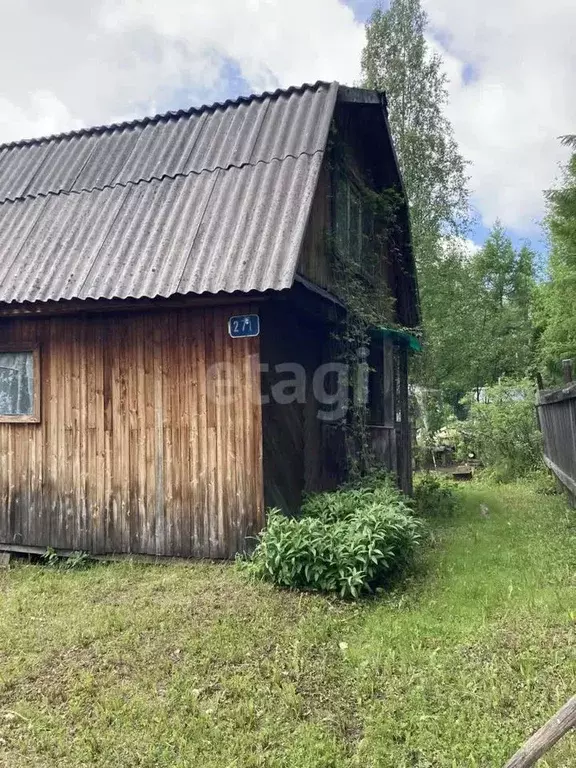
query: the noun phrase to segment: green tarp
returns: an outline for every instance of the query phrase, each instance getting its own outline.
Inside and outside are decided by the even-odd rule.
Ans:
[[[389,338],[396,344],[417,352],[422,350],[422,346],[420,340],[415,336],[404,330],[379,326],[371,329],[371,334],[381,338]]]

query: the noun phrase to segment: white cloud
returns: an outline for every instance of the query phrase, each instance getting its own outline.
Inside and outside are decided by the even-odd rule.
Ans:
[[[491,225],[498,216],[505,225],[528,235],[538,235],[537,221],[543,214],[543,190],[549,188],[557,174],[558,163],[566,159],[568,152],[560,146],[556,136],[576,131],[576,101],[572,97],[574,74],[576,70],[576,50],[573,41],[576,24],[576,4],[571,0],[549,0],[545,3],[534,0],[476,0],[470,3],[459,0],[423,0],[437,35],[445,43],[441,47],[451,81],[449,114],[463,153],[471,162],[471,185],[476,203],[486,225]],[[470,66],[474,76],[471,82],[464,82],[465,65]]]
[[[126,0],[121,6],[111,0],[108,4],[107,22],[130,29],[139,23],[158,34],[161,39],[181,48],[190,59],[206,59],[212,54],[233,59],[237,62],[245,79],[258,88],[295,84],[316,79],[341,80],[346,81],[358,75],[360,54],[364,43],[364,27],[354,20],[352,9],[337,0],[218,0],[213,3],[166,0],[160,4],[155,0]]]
[[[0,0],[3,22],[0,31],[0,67],[11,74],[0,85],[0,141],[52,131],[53,123],[59,129],[74,128],[77,123],[94,124],[148,112],[160,106],[180,107],[233,95],[226,81],[231,63],[253,91],[323,79],[351,82],[358,77],[360,56],[364,41],[364,27],[354,19],[353,11],[340,0],[96,0],[92,4],[70,0],[32,0],[22,5]],[[42,112],[34,94],[50,92],[53,103]]]
[[[473,241],[472,239],[459,236],[445,236],[441,243],[443,255],[447,257],[456,253],[461,258],[468,262],[471,258],[481,250],[481,245]]]
[[[90,3],[71,0],[31,0],[23,4],[0,0],[0,68],[5,75],[0,84],[0,142],[126,118],[160,109],[181,107],[233,95],[228,82],[231,67],[255,91],[322,79],[352,83],[359,78],[364,29],[342,0],[96,0]],[[576,101],[572,97],[576,50],[571,42],[576,21],[575,0],[550,0],[545,4],[530,0],[423,0],[438,38],[451,80],[450,114],[464,155],[472,161],[471,172],[475,201],[487,225],[497,218],[527,235],[535,234],[534,224],[543,212],[542,189],[549,187],[557,171],[557,162],[567,155],[556,139],[559,134],[576,131]],[[477,78],[467,85],[463,78],[465,65],[472,65]]]
[[[74,119],[64,104],[49,91],[34,91],[20,104],[16,104],[0,96],[0,142],[39,135],[50,135],[70,128],[74,129],[82,126],[81,121]]]
[[[352,10],[336,0],[221,0],[214,2],[184,2],[180,0],[126,0],[121,4],[114,0],[108,0],[100,17],[109,31],[132,34],[137,30],[153,35],[163,46],[163,64],[178,70],[185,61],[196,72],[201,72],[211,85],[217,81],[221,59],[228,58],[237,62],[243,76],[254,87],[260,89],[303,82],[312,79],[348,80],[358,75],[360,54],[364,41],[364,27],[355,21]]]

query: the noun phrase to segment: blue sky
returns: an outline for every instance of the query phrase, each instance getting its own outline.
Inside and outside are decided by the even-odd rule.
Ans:
[[[355,17],[362,22],[366,22],[376,7],[387,7],[389,3],[377,3],[372,0],[346,0],[346,4],[351,7],[354,12]]]
[[[121,120],[319,79],[353,83],[360,78],[360,59],[365,40],[364,25],[376,4],[371,0],[94,0],[89,4],[72,0],[31,0],[6,5],[0,30],[0,68],[11,75],[0,82],[0,142]],[[526,238],[541,250],[540,221],[544,212],[544,189],[550,188],[568,152],[560,147],[557,136],[576,131],[576,100],[566,96],[572,92],[576,58],[572,35],[576,24],[576,4],[561,0],[451,0],[421,0],[430,20],[430,44],[442,55],[449,80],[449,102],[446,108],[463,156],[470,161],[470,186],[480,222],[471,235],[480,243],[493,222],[499,217],[518,245]]]

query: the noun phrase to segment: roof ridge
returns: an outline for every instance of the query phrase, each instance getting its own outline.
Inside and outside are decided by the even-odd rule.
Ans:
[[[317,90],[322,86],[330,87],[333,83],[326,81],[319,80],[312,84],[306,82],[299,86],[292,86],[283,89],[279,88],[274,91],[265,91],[222,101],[174,111],[169,111],[131,120],[78,129],[70,131],[28,139],[22,139],[4,143],[0,143],[0,151],[25,146],[35,146],[51,142],[72,139],[76,137],[96,135],[108,132],[120,131],[137,127],[190,116],[220,109],[225,109],[245,103],[260,101],[307,90]]]
[[[282,157],[272,157],[267,160],[259,160],[253,163],[247,162],[239,164],[230,163],[226,166],[216,166],[212,168],[206,168],[199,170],[191,170],[187,173],[165,174],[158,176],[153,175],[148,178],[141,178],[135,181],[130,179],[124,182],[120,182],[76,190],[61,190],[55,191],[51,190],[47,192],[34,195],[24,195],[14,198],[8,198],[0,199],[0,207],[6,204],[14,204],[42,198],[88,194],[98,191],[100,192],[118,187],[123,188],[167,180],[173,181],[177,179],[235,169],[239,170],[249,167],[255,168],[260,165],[269,165],[275,162],[282,162],[288,159],[298,160],[302,156],[312,157],[324,153],[326,149],[319,149],[312,152],[303,151],[297,155],[288,153]]]

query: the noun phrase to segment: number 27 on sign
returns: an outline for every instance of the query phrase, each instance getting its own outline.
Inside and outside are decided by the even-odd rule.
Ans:
[[[260,330],[260,320],[258,315],[254,314],[245,315],[233,316],[229,318],[228,325],[229,335],[234,338],[259,336]]]

